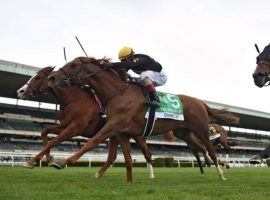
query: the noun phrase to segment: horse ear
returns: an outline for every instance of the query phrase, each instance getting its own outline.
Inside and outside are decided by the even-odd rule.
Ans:
[[[48,68],[47,66],[45,70],[48,72],[52,72],[54,70],[55,66],[49,66]]]

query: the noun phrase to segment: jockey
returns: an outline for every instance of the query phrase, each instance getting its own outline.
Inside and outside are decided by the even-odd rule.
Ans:
[[[150,100],[149,105],[154,107],[158,107],[160,106],[160,102],[157,93],[155,89],[155,86],[161,86],[165,84],[167,80],[167,76],[163,69],[161,65],[153,59],[147,55],[143,54],[135,54],[132,48],[128,47],[123,47],[119,52],[118,58],[122,62],[118,62],[112,63],[113,66],[118,67],[127,71],[128,70],[130,69],[141,76],[138,78],[138,82],[146,88],[149,94],[149,96]]]

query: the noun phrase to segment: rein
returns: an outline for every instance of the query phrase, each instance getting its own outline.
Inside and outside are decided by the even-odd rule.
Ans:
[[[115,70],[108,66],[104,67],[97,71],[83,76],[78,76],[80,72],[87,72],[86,68],[86,64],[83,60],[79,58],[82,64],[79,68],[74,74],[70,76],[65,72],[63,68],[60,68],[60,70],[66,77],[67,78],[63,79],[62,80],[66,86],[71,86],[74,81],[77,78],[80,82],[80,80],[85,81],[85,80],[93,77],[97,74],[102,72],[106,70],[109,70],[113,72],[116,76],[120,77],[120,76]],[[114,98],[119,95],[123,94],[129,85],[130,84],[126,83],[124,85],[119,88],[119,90],[117,90],[115,94],[114,94],[105,102],[103,102],[104,106],[105,106]]]
[[[88,74],[87,75],[82,77],[82,78],[80,77],[77,79],[81,80],[85,80],[94,76],[97,74],[106,70],[108,70],[112,71],[115,75],[119,77],[119,75],[115,70],[110,67],[105,67],[99,70],[99,71]],[[114,98],[119,95],[123,94],[129,85],[130,84],[126,83],[124,85],[119,88],[119,90],[117,90],[117,92],[110,97],[109,98],[106,102],[103,102],[104,106],[105,106]],[[85,64],[84,65],[85,67]]]

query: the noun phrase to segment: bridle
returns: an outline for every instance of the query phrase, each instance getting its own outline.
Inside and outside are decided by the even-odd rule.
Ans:
[[[121,77],[115,70],[108,65],[103,66],[100,70],[84,75],[78,77],[78,76],[80,73],[81,72],[87,72],[86,67],[86,63],[82,59],[78,58],[81,62],[82,63],[78,69],[74,74],[70,75],[69,76],[63,68],[60,68],[60,70],[65,76],[65,78],[64,79],[60,79],[67,87],[71,86],[76,79],[84,81],[86,79],[88,79],[95,76],[97,74],[102,72],[106,70],[109,70],[113,72],[116,76]],[[122,94],[125,91],[128,86],[128,85],[126,82],[124,85],[119,88],[117,92],[110,97],[106,102],[102,102],[105,106],[115,97]]]
[[[270,63],[265,61],[264,62],[264,58],[269,52],[269,45],[265,47],[263,51],[261,53],[257,44],[255,44],[255,47],[259,55],[257,57],[257,63],[256,61],[257,66],[261,67],[263,66],[267,66],[270,70]],[[265,82],[263,86],[267,86],[270,85],[270,72],[266,72],[262,73],[263,72],[259,72],[255,75],[259,78],[265,78]],[[268,84],[265,83],[269,82],[268,83]]]
[[[38,95],[41,95],[42,94],[44,90],[41,90],[40,88],[43,82],[50,74],[46,73],[48,72],[43,71],[41,72],[45,75],[42,77],[32,86],[27,82],[26,85],[30,88],[29,92],[30,96],[35,97]]]
[[[63,68],[58,69],[63,73],[65,77],[64,79],[60,79],[65,85],[69,87],[69,86],[73,85],[73,83],[76,79],[84,81],[82,80],[84,80],[92,77],[99,73],[108,69],[112,70],[114,73],[119,74],[109,67],[104,66],[99,70],[95,72],[85,75],[79,77],[77,76],[81,73],[79,72],[87,72],[86,67],[86,63],[82,59],[78,58],[81,62],[82,63],[78,69],[74,74],[70,75],[68,75]]]
[[[263,72],[265,73],[259,72],[258,74],[260,78],[265,78],[265,82],[264,86],[268,86],[270,85],[270,72]],[[270,63],[263,61],[257,61],[257,66],[261,67],[263,66],[267,66],[270,70]],[[269,82],[268,84],[265,83]]]

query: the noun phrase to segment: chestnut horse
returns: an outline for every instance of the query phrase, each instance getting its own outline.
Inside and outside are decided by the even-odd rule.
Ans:
[[[268,45],[267,45],[261,53],[259,51],[257,48],[257,50],[259,53],[259,55],[257,57],[256,63],[257,65],[255,70],[253,74],[253,77],[255,85],[261,88],[261,87],[269,85],[270,77],[270,44]]]
[[[200,139],[198,139],[196,135],[192,132],[188,133],[189,132],[185,132],[184,134],[178,136],[182,139],[182,140],[186,142],[187,145],[191,150],[197,161],[201,173],[203,174],[204,172],[202,163],[200,159],[199,152],[202,152],[205,159],[205,163],[210,164],[214,163],[213,162],[209,156],[207,151]],[[217,124],[210,124],[218,131],[216,132],[220,133],[220,137],[212,139],[211,140],[213,147],[216,147],[219,143],[223,146],[226,151],[230,151],[232,150],[230,146],[231,145],[236,145],[236,143],[231,141],[229,146],[227,138],[227,132],[221,125]],[[175,140],[175,138],[172,131],[170,131],[170,133],[165,136],[167,141],[171,141],[171,142]],[[227,168],[228,167],[225,163],[219,160],[219,164],[225,164]],[[171,138],[166,138],[169,137]]]
[[[65,87],[74,84],[88,84],[98,95],[106,109],[107,121],[101,130],[84,144],[81,149],[72,156],[64,160],[58,160],[55,164],[64,168],[66,164],[75,163],[84,153],[93,148],[106,139],[113,136],[118,133],[133,136],[141,136],[144,130],[146,121],[145,116],[147,109],[146,100],[141,87],[136,84],[128,83],[122,79],[114,69],[102,65],[94,58],[79,57],[68,63],[57,72],[53,72],[49,77],[49,86],[54,87]],[[183,95],[179,95],[182,101],[185,121],[179,121],[168,119],[157,119],[153,131],[154,134],[164,134],[171,130],[177,138],[184,132],[194,132],[198,138],[202,141],[206,148],[217,169],[217,173],[221,180],[225,180],[223,173],[220,167],[214,150],[209,139],[209,134],[208,125],[210,118],[217,119],[229,122],[238,122],[239,119],[235,116],[224,113],[224,110],[217,111],[213,110],[200,100],[195,98]]]
[[[200,151],[202,152],[207,164],[210,164],[214,162],[210,159],[207,151],[201,140],[198,139],[194,133],[189,133],[191,134],[182,135],[182,139],[187,142],[188,147],[190,147],[192,152],[196,159],[201,173],[204,173],[203,167],[202,163],[200,159],[199,152]],[[221,144],[224,148],[226,151],[230,151],[231,149],[230,145],[228,143],[227,136],[227,132],[221,125],[217,124],[212,124],[212,126],[216,129],[219,134],[220,132],[220,137],[211,140],[213,147],[215,147],[219,144]],[[222,164],[221,160],[218,164]]]
[[[71,87],[66,89],[56,88],[52,89],[48,87],[48,77],[54,69],[51,67],[46,67],[37,72],[24,86],[17,91],[19,98],[23,98],[25,99],[30,96],[35,97],[47,93],[52,93],[60,105],[60,124],[43,129],[41,135],[43,142],[43,147],[44,147],[40,153],[26,163],[25,167],[30,168],[34,168],[35,164],[42,159],[45,154],[49,164],[53,161],[53,157],[50,154],[50,149],[65,140],[70,139],[73,137],[78,136],[92,137],[103,125],[101,122],[101,110],[93,93],[89,90],[86,91],[78,87]],[[130,147],[129,138],[125,136],[117,135],[109,138],[109,152],[107,160],[99,171],[95,176],[96,178],[102,176],[108,167],[115,161],[117,153],[117,149],[119,142],[121,145],[125,159],[129,158]],[[149,170],[149,177],[154,178],[153,170],[152,167],[151,154],[147,146],[145,138],[139,137],[133,137],[136,142],[140,147],[147,161],[147,165]],[[56,134],[58,136],[49,141],[47,135],[50,133]],[[131,166],[127,166],[127,176],[129,176]]]

